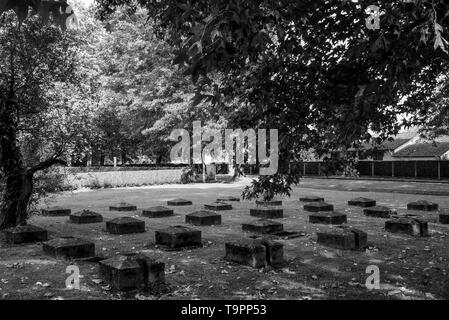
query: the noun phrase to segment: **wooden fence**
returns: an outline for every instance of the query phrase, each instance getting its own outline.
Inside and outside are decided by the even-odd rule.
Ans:
[[[449,160],[420,160],[416,161],[359,161],[356,166],[356,169],[361,177],[373,177],[411,178],[445,180],[449,180]],[[302,162],[302,176],[320,176],[325,175],[325,164],[322,162]]]

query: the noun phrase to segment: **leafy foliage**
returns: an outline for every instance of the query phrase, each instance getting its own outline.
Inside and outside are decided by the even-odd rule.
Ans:
[[[301,151],[313,148],[321,155],[331,149],[348,149],[372,138],[373,134],[379,135],[381,140],[398,132],[401,126],[416,124],[417,118],[404,116],[426,112],[421,102],[432,94],[438,74],[446,72],[448,67],[447,42],[443,37],[448,31],[448,8],[445,1],[379,1],[303,0],[255,1],[241,0],[181,1],[163,0],[159,1],[99,0],[99,15],[105,19],[120,4],[132,11],[137,3],[148,7],[150,17],[158,20],[161,30],[170,30],[171,40],[178,48],[174,62],[183,67],[186,75],[190,75],[196,87],[194,102],[205,101],[225,108],[224,99],[232,99],[233,108],[229,118],[231,124],[241,128],[255,127],[279,128],[281,161],[285,163],[295,159]],[[367,30],[365,8],[375,3],[381,7],[381,30]],[[260,185],[268,187],[270,179],[263,179]],[[222,76],[219,81],[210,76],[218,73]]]
[[[168,161],[171,143],[167,141],[172,129],[182,127],[197,115],[205,113],[201,106],[191,107],[190,100],[194,91],[190,82],[172,63],[173,57],[173,48],[164,37],[158,38],[153,27],[154,23],[147,19],[147,11],[139,9],[132,13],[121,10],[110,16],[107,23],[99,24],[90,12],[81,12],[79,17],[97,27],[90,30],[95,39],[86,41],[89,45],[81,48],[88,61],[90,72],[88,77],[96,89],[94,93],[98,101],[94,117],[95,128],[91,138],[93,147],[110,156],[123,156],[126,160],[134,162],[143,155],[148,155],[160,162]]]
[[[27,206],[32,205],[39,197],[51,190],[38,183],[44,180],[58,182],[63,173],[45,171],[49,174],[41,173],[56,164],[66,164],[67,153],[75,138],[80,136],[81,129],[86,127],[86,106],[83,102],[83,90],[79,86],[79,75],[76,71],[77,57],[75,47],[78,42],[76,35],[70,31],[64,32],[57,26],[43,23],[42,19],[36,16],[30,17],[23,24],[13,12],[4,12],[0,29],[0,167],[5,179],[0,219],[0,229],[26,221]]]
[[[0,0],[0,15],[6,11],[13,10],[17,17],[20,25],[29,16],[30,7],[32,10],[30,15],[38,15],[45,24],[50,21],[51,17],[53,25],[59,25],[64,31],[69,23],[77,23],[77,20],[72,9],[66,1],[60,0],[62,1],[20,0]]]
[[[253,180],[250,186],[246,186],[242,194],[242,198],[248,200],[258,199],[261,198],[265,201],[271,201],[276,196],[290,196],[291,189],[291,185],[300,182],[295,176],[291,175],[285,175],[277,174],[272,176],[260,176],[258,180]]]
[[[197,176],[195,171],[193,167],[187,167],[182,169],[181,178],[181,183],[183,184],[187,184],[198,181],[197,180]]]

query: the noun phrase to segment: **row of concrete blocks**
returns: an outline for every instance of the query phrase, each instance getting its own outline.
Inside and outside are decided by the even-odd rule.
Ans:
[[[333,211],[334,209],[333,205],[329,204],[324,201],[324,198],[312,196],[313,197],[304,197],[299,199],[303,202],[309,203],[304,206],[305,211],[313,212],[328,211]],[[429,201],[423,200],[418,201],[409,203],[407,207],[408,210],[424,211],[438,211],[439,205],[435,203]],[[348,205],[360,207],[365,208],[385,208],[381,206],[377,206],[377,202],[375,200],[361,197],[354,199],[348,201]]]
[[[324,245],[340,249],[351,250],[357,250],[365,247],[367,239],[367,235],[362,231],[349,227],[338,227],[331,230],[317,234],[317,242]],[[196,247],[202,245],[201,231],[181,226],[176,226],[155,232],[156,244],[163,246],[169,249],[177,249],[187,247]],[[421,220],[413,217],[396,217],[386,222],[385,229],[390,232],[424,237],[429,235],[427,222]],[[283,231],[283,224],[276,222],[262,219],[251,223],[243,223],[242,230],[248,232],[264,234],[274,234]]]
[[[324,202],[324,198],[312,196],[313,197],[306,197],[299,199],[304,202],[309,202],[304,206],[304,210],[318,214],[310,216],[310,223],[317,223],[338,224],[345,223],[345,215],[334,211],[334,205]],[[364,198],[358,198],[348,201],[348,204],[352,206],[356,206],[364,208],[363,212],[367,217],[389,218],[397,215],[396,211],[384,206],[378,206],[375,200]],[[422,200],[421,200],[407,204],[408,210],[423,211],[439,211],[439,205],[430,201]],[[443,224],[449,224],[449,211],[441,211],[439,215],[439,221]],[[326,212],[323,214],[319,214],[322,212]]]
[[[85,242],[70,238],[65,238],[57,239],[46,242],[48,238],[47,231],[41,228],[29,225],[21,226],[5,231],[8,242],[44,242],[43,246],[44,251],[56,257],[75,258],[85,257],[93,254],[93,247],[85,246]],[[201,231],[182,226],[175,226],[161,230],[155,231],[155,236],[156,244],[172,249],[177,249],[187,247],[196,247],[202,245],[202,235]],[[332,247],[351,250],[362,248],[366,243],[367,236],[364,232],[348,227],[337,227],[328,231],[318,233],[317,238],[318,243]],[[427,222],[415,218],[407,217],[398,217],[386,222],[385,229],[390,232],[408,234],[416,236],[428,236],[428,229]],[[283,230],[283,224],[267,220],[260,220],[253,223],[242,224],[242,230],[248,232],[264,234],[272,234]],[[81,247],[81,251],[75,248],[79,245]]]
[[[70,209],[58,207],[49,207],[51,208],[42,209],[42,215],[45,216],[59,217],[64,216],[70,216],[70,222],[81,224],[86,223],[94,223],[103,222],[100,214],[96,214],[89,210],[85,210],[72,214]],[[150,218],[159,218],[173,216],[174,214],[174,210],[161,206],[154,207],[142,210],[142,216]],[[232,205],[222,202],[215,202],[217,203],[207,204],[203,207],[208,210],[219,211],[232,210]],[[137,211],[137,207],[126,203],[122,203],[110,207],[110,211],[126,212]]]
[[[430,211],[438,211],[439,206],[435,203],[425,200],[420,200],[407,204],[407,210]],[[365,208],[375,207],[377,205],[376,200],[361,197],[347,201],[349,206],[353,206]],[[307,202],[313,204],[304,208],[310,207],[313,211],[317,206],[312,203],[323,203],[325,204],[319,204],[318,207],[321,208],[329,207],[330,205],[324,203],[324,199],[325,198],[313,196],[308,196],[298,199],[302,202]]]
[[[4,231],[6,242],[12,244],[32,243],[43,242],[44,249],[52,247],[57,248],[61,248],[60,254],[67,258],[71,258],[70,251],[65,251],[65,244],[70,244],[74,241],[72,237],[58,239],[47,242],[48,238],[48,233],[46,229],[31,225],[22,225]],[[156,244],[168,247],[168,248],[175,249],[190,246],[199,246],[202,244],[201,239],[201,231],[182,226],[175,226],[155,231]],[[145,231],[145,227],[144,222],[131,218],[126,217],[120,218],[124,223],[118,225],[114,224],[108,228],[113,232],[122,234],[127,233],[136,233],[140,231]],[[55,256],[59,256],[59,251],[55,250]]]
[[[385,222],[385,230],[392,233],[396,233],[420,237],[425,237],[429,236],[428,223],[420,218],[413,215],[398,216],[396,212],[385,206],[378,206],[375,200],[364,198],[357,198],[352,200],[348,201],[348,205],[365,208],[363,211],[366,216],[391,219]],[[365,243],[367,238],[365,232],[351,228],[344,227],[330,232],[322,233],[318,233],[318,243],[325,244],[336,248],[347,249],[361,248],[360,245]],[[316,223],[336,225],[340,225],[347,222],[347,215],[334,211],[333,205],[324,202],[324,198],[316,197],[305,197],[300,199],[302,202],[310,202],[304,206],[305,211],[316,212],[309,217],[310,223]],[[438,211],[439,205],[425,200],[420,200],[407,205],[408,210],[431,211]],[[443,224],[449,224],[449,213],[440,213],[440,222]]]
[[[309,203],[304,206],[304,211],[314,212],[329,211],[333,211],[334,209],[333,205],[324,202],[324,198],[312,196],[300,198],[300,201]],[[215,203],[204,205],[205,209],[216,211],[232,210],[232,205],[225,203],[225,201],[238,201],[241,199],[234,197],[220,197]],[[438,211],[438,204],[423,200],[410,203],[407,206],[409,210],[434,211]],[[365,208],[376,207],[376,201],[368,198],[357,198],[349,201],[347,205],[363,207]],[[262,206],[262,208],[253,209],[254,212],[261,212],[269,210],[276,210],[273,208],[268,208],[282,206],[282,201],[274,200],[270,201],[256,201],[256,204]],[[55,207],[47,209],[43,209],[41,214],[48,216],[61,216],[70,215],[70,210],[64,208]],[[162,216],[172,215],[173,211],[163,207],[156,207],[142,211],[143,216],[155,217],[159,217],[154,214],[155,211],[162,214]],[[125,203],[121,203],[108,208],[112,211],[117,211],[121,212],[128,211],[137,211],[137,207],[133,205]],[[183,199],[175,199],[167,202],[167,206],[181,206],[192,205],[191,201]],[[282,209],[278,209],[279,215]],[[377,207],[381,209],[385,207]]]
[[[199,226],[220,225],[222,221],[221,216],[215,212],[206,210],[202,210],[186,215],[186,223]],[[317,212],[309,216],[309,222],[316,224],[323,224],[340,225],[348,222],[346,214],[341,213],[334,211],[326,211],[322,212]],[[283,208],[261,207],[259,208],[251,209],[250,214],[251,216],[263,219],[277,219],[283,217]],[[375,206],[375,207],[363,209],[366,216],[383,218],[390,218],[396,216],[396,213],[392,210],[386,207]],[[107,229],[111,232],[121,234],[118,227],[124,224],[123,219],[119,218],[109,223],[111,227]],[[169,209],[157,208],[151,215],[152,217],[156,216],[160,217]],[[449,221],[449,214],[443,212],[440,216],[440,222],[446,225]],[[127,223],[132,224],[132,220]]]

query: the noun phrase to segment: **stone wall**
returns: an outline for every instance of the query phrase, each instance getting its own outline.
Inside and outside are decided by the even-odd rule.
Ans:
[[[86,188],[113,188],[118,187],[141,186],[150,185],[173,184],[181,182],[181,177],[182,169],[166,169],[162,170],[144,170],[126,171],[120,170],[103,172],[99,171],[89,172],[71,172],[68,169],[65,184],[72,189]]]

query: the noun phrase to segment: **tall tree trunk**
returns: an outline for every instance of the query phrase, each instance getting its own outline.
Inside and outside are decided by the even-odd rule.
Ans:
[[[22,172],[15,172],[17,173],[8,174],[6,178],[6,183],[0,210],[0,230],[20,225],[26,224],[28,204],[33,191],[32,176]]]
[[[121,165],[124,166],[126,164],[127,160],[127,154],[126,150],[122,150],[121,153]]]
[[[0,168],[3,172],[5,183],[0,211],[0,230],[26,223],[28,203],[32,193],[32,173],[28,173],[23,164],[21,152],[17,142],[17,128],[16,105],[13,98],[3,100],[0,107]]]
[[[103,151],[104,150],[99,151],[101,152],[100,155],[100,166],[104,166],[105,164],[105,155]]]

